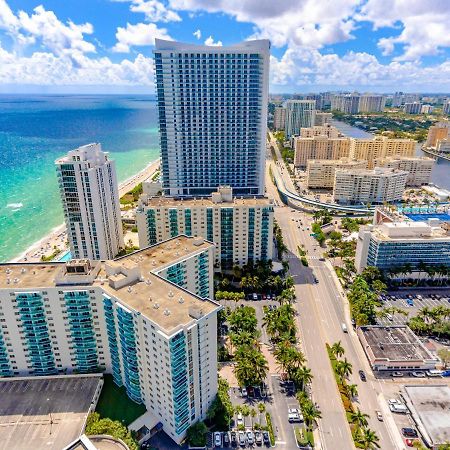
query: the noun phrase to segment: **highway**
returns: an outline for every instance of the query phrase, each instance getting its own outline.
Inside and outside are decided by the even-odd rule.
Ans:
[[[281,202],[279,195],[269,176],[267,176],[267,195],[278,200],[278,204],[283,205],[275,208],[275,217],[282,230],[285,243],[288,249],[288,258],[291,274],[294,278],[297,298],[298,321],[303,348],[314,377],[312,387],[313,399],[318,403],[322,413],[322,418],[319,422],[319,435],[323,449],[351,449],[355,448],[326,350],[325,343],[331,344],[340,340],[345,350],[345,355],[354,367],[350,382],[358,385],[358,405],[362,411],[370,415],[369,426],[376,432],[380,439],[380,447],[384,450],[404,449],[403,441],[397,430],[382,394],[382,385],[373,376],[358,339],[349,322],[349,312],[340,288],[335,281],[330,262],[319,261],[323,251],[310,235],[311,217],[300,211],[292,210]],[[277,166],[273,161],[268,151],[266,171],[271,164],[273,173],[278,171],[288,189],[296,191],[279,154]],[[304,267],[298,257],[298,248],[301,244],[308,254],[309,267]],[[382,411],[386,421],[378,422],[375,414],[376,409]],[[363,369],[367,376],[367,382],[362,382],[358,375],[358,369]],[[350,333],[343,333],[341,323],[346,323]],[[314,276],[318,279],[318,283],[314,284]],[[292,218],[301,220],[302,225],[298,222]]]

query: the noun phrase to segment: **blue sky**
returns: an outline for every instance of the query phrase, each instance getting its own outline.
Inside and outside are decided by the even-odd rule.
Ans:
[[[311,92],[323,90],[353,90],[385,92],[400,90],[411,92],[450,92],[450,0],[120,0],[0,0],[0,92],[154,92],[152,50],[156,37],[212,45],[225,45],[256,38],[269,38],[272,44],[270,92]]]

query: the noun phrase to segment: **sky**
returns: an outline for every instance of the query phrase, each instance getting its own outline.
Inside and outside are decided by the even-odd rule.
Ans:
[[[156,38],[211,45],[230,45],[244,40],[266,38],[271,40],[270,93],[315,92],[330,90],[373,92],[450,92],[450,0],[0,0],[0,93],[154,93],[152,49]]]

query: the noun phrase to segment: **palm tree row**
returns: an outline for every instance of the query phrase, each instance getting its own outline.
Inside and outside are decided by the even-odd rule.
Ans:
[[[408,321],[408,325],[415,333],[423,335],[430,335],[430,334],[439,336],[450,337],[450,308],[442,305],[433,308],[423,307],[416,316],[412,318]]]

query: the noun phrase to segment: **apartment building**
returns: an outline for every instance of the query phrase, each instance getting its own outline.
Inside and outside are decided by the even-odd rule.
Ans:
[[[371,139],[350,138],[350,148],[349,155],[351,159],[368,161],[368,168],[371,169],[374,167],[374,162],[376,159],[393,156],[413,157],[415,153],[415,149],[416,141],[409,139],[394,139],[381,136],[376,136],[375,138]]]
[[[288,100],[285,105],[286,109],[286,120],[285,131],[286,139],[289,139],[293,136],[299,135],[301,128],[313,126],[315,121],[315,100]]]
[[[309,127],[302,127],[300,131],[300,138],[311,138],[315,136],[326,136],[329,138],[334,138],[343,137],[343,134],[339,130],[339,129],[335,127],[328,123],[321,125],[317,125]]]
[[[405,274],[397,273],[396,276],[414,276],[419,274],[421,263],[435,267],[444,266],[449,266],[450,256],[450,234],[433,221],[424,222],[398,221],[366,226],[361,229],[358,236],[355,263],[356,268],[359,274],[368,266],[375,266],[382,270],[387,271],[407,265],[411,267],[412,273]]]
[[[431,114],[433,112],[434,108],[432,105],[424,104],[426,105],[422,105],[421,112],[421,114]]]
[[[350,151],[350,139],[345,137],[330,138],[326,136],[319,135],[307,138],[300,137],[294,138],[294,164],[296,168],[306,168],[308,160],[337,160],[345,157],[349,157]]]
[[[417,187],[430,183],[431,175],[435,162],[434,158],[422,157],[387,157],[374,160],[374,165],[377,167],[388,167],[394,169],[402,170],[408,172],[408,176],[406,182],[406,186]]]
[[[231,188],[222,187],[209,198],[177,200],[165,197],[153,197],[141,196],[136,215],[140,247],[151,245],[177,235],[182,234],[189,236],[200,236],[215,244],[215,268],[230,269],[235,265],[243,265],[249,262],[272,259],[273,247],[273,201],[262,197],[244,198],[233,197]]]
[[[401,201],[403,193],[405,189],[408,172],[387,168],[376,167],[375,169],[337,169],[335,172],[334,195],[334,202],[341,204],[381,204],[385,202],[392,202]]]
[[[337,94],[332,96],[331,101],[331,109],[336,110],[342,112],[346,114],[354,114],[358,113],[359,109],[360,94],[343,94],[337,95]]]
[[[55,161],[60,192],[71,254],[73,258],[104,259],[113,259],[124,246],[116,171],[114,161],[110,160],[107,153],[103,152],[99,143],[92,143],[71,151],[65,156]]]
[[[270,44],[268,40],[247,41],[231,46],[207,46],[156,39],[154,52],[156,88],[158,100],[162,174],[162,183],[165,194],[172,196],[208,196],[221,185],[232,186],[236,195],[264,195],[264,187]]]
[[[286,108],[282,107],[275,107],[274,114],[274,118],[273,125],[275,130],[283,130],[285,129],[286,119]]]
[[[440,153],[450,153],[450,138],[444,138],[446,139],[441,139],[437,141],[436,151]]]
[[[331,123],[332,118],[333,114],[331,113],[316,111],[315,116],[314,126],[323,126],[326,124]],[[317,103],[316,106],[317,108]]]
[[[406,102],[404,105],[404,112],[407,114],[420,114],[421,112],[422,106],[423,106],[421,102]]]
[[[338,169],[364,169],[368,166],[366,161],[358,161],[347,158],[342,158],[338,160],[307,160],[306,179],[306,184],[309,189],[331,189],[334,187],[335,177],[335,171]]]
[[[0,377],[6,377],[101,372],[112,374],[115,384],[122,386],[133,401],[144,404],[154,423],[161,422],[166,433],[178,444],[183,440],[189,425],[204,417],[217,392],[217,314],[221,306],[208,299],[213,297],[213,258],[214,246],[200,238],[178,237],[117,259],[107,261],[75,260],[65,263],[0,264]]]
[[[450,98],[443,103],[443,114],[450,115]]]
[[[427,147],[432,147],[436,148],[439,140],[447,139],[450,135],[450,125],[448,121],[444,121],[430,127],[428,131],[427,139],[425,145]]]
[[[386,97],[382,95],[370,94],[362,94],[359,100],[358,112],[362,113],[366,112],[381,112],[385,109]]]

